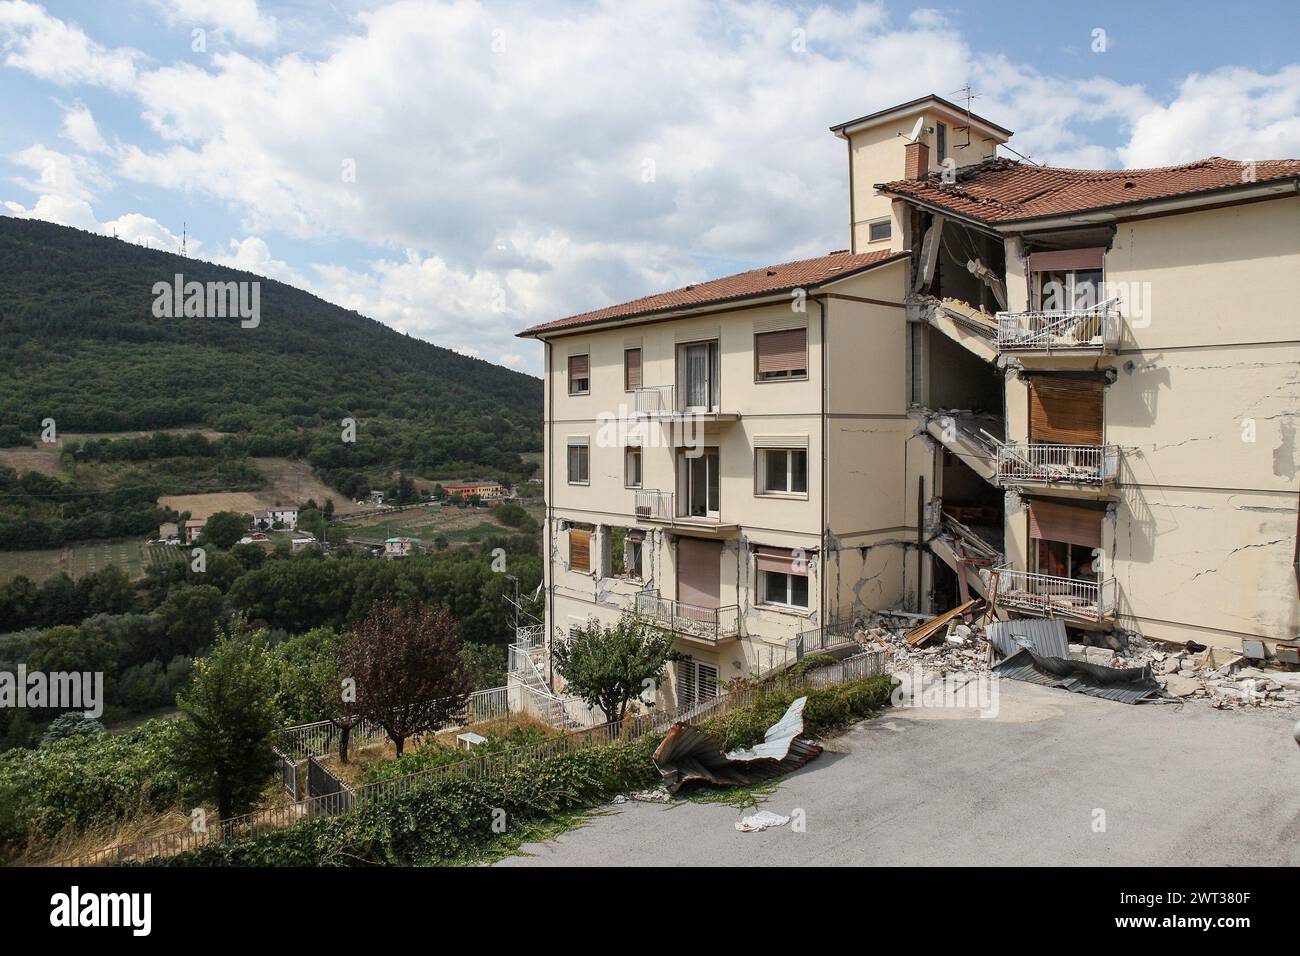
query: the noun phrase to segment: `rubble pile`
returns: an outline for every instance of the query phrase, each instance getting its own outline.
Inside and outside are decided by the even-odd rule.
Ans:
[[[1133,661],[1133,667],[1149,662],[1158,679],[1173,696],[1186,699],[1208,699],[1213,706],[1220,709],[1247,707],[1271,707],[1286,708],[1300,706],[1300,672],[1266,669],[1251,665],[1244,658],[1210,650],[1195,652],[1152,644],[1137,639],[1124,651],[1115,653],[1116,659]],[[1086,648],[1096,653],[1100,648]]]
[[[919,668],[924,673],[942,677],[954,673],[987,673],[990,669],[990,649],[979,628],[962,623],[953,623],[945,631],[921,646],[908,646],[905,636],[915,622],[905,622],[896,617],[888,615],[876,615],[855,633],[855,640],[865,647],[883,648],[890,656],[890,669],[910,671]]]

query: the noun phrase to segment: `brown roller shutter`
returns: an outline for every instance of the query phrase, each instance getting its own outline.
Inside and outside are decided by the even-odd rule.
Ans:
[[[570,530],[570,568],[575,571],[590,572],[590,545],[591,531],[582,529],[574,528]]]
[[[790,373],[805,373],[807,368],[806,347],[806,328],[760,333],[755,336],[755,346],[757,357],[757,369],[760,374],[785,372]]]
[[[642,383],[641,364],[641,348],[624,350],[625,366],[625,390],[630,391],[640,388]]]
[[[1030,272],[1055,271],[1092,270],[1102,269],[1106,250],[1103,246],[1090,248],[1033,253],[1030,257]]]
[[[684,538],[678,538],[677,594],[680,602],[708,608],[718,608],[720,596],[720,569],[721,547],[720,543]]]
[[[1029,502],[1029,533],[1032,538],[1065,543],[1098,549],[1101,545],[1101,522],[1103,511],[1039,499]]]
[[[1029,378],[1029,437],[1031,442],[1077,445],[1100,445],[1102,441],[1102,429],[1104,384],[1102,379],[1092,378],[1036,375]]]
[[[756,553],[756,562],[758,570],[789,574],[807,575],[806,557],[802,570],[795,570],[795,555],[793,550],[767,547],[760,547]]]

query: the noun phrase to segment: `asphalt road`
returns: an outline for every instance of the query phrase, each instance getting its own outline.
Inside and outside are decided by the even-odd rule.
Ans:
[[[1218,712],[1202,701],[1183,705],[1128,705],[1002,680],[997,718],[980,718],[973,711],[938,708],[892,709],[828,743],[828,751],[782,782],[760,807],[784,815],[802,809],[806,829],[797,833],[791,826],[745,834],[733,828],[741,813],[729,806],[682,801],[669,806],[633,802],[613,807],[587,824],[544,844],[531,844],[498,865],[557,866],[994,865],[1300,865],[1300,749],[1291,733],[1298,714],[1293,710]]]

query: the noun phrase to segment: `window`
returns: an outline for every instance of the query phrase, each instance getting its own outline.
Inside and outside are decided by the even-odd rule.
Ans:
[[[1066,311],[1073,310],[1086,311],[1102,303],[1102,272],[1098,268],[1062,271],[1048,271],[1037,273],[1039,306],[1041,311]]]
[[[887,218],[869,223],[869,241],[872,242],[887,240],[891,237],[892,231],[891,221]]]
[[[589,354],[571,355],[568,359],[568,389],[570,395],[577,395],[588,394],[590,389],[590,369]]]
[[[629,531],[624,546],[624,563],[626,576],[630,579],[637,580],[643,580],[644,550],[644,533],[637,531]]]
[[[801,551],[779,548],[761,547],[756,550],[756,565],[759,577],[759,593],[761,603],[778,606],[805,609],[809,606],[809,586],[807,572],[807,556]]]
[[[589,484],[589,445],[585,443],[568,445],[568,484]]]
[[[756,377],[758,381],[765,381],[807,377],[807,328],[801,328],[755,334]]]
[[[947,157],[947,128],[945,124],[941,123],[936,123],[936,149],[937,157],[940,162]]]
[[[807,449],[793,449],[758,449],[757,454],[758,459],[757,470],[759,478],[758,494],[807,494]]]
[[[714,699],[718,696],[719,672],[717,667],[687,657],[676,662],[677,706],[687,707]]]
[[[642,484],[642,450],[638,447],[628,447],[625,451],[625,488],[640,488]]]
[[[712,341],[685,345],[679,348],[679,377],[681,384],[682,406],[684,410],[713,411],[718,410],[719,394],[719,357],[718,342]]]
[[[644,531],[619,527],[610,527],[603,536],[601,570],[601,577],[616,577],[640,581],[642,577],[644,538]]]
[[[590,548],[591,532],[590,528],[582,528],[574,526],[570,528],[569,534],[570,546],[570,570],[583,573],[589,573],[591,569],[590,554]]]
[[[642,386],[641,348],[630,348],[624,350],[624,369],[625,391],[632,392]]]
[[[678,479],[680,498],[679,515],[697,517],[716,517],[720,514],[719,493],[719,463],[718,448],[703,448],[695,458],[684,452],[680,453]]]

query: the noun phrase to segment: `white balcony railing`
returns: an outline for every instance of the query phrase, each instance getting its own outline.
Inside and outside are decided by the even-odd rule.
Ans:
[[[673,494],[656,490],[638,490],[635,494],[635,500],[634,505],[636,517],[641,520],[672,521],[675,516]]]
[[[640,387],[634,390],[635,412],[640,415],[671,415],[677,411],[675,403],[675,387],[671,385]]]
[[[1068,618],[1096,622],[1115,615],[1117,585],[1114,577],[1099,581],[1091,581],[1020,571],[1004,566],[997,569],[998,580],[996,598],[998,605],[1048,617]]]
[[[1117,299],[1113,299],[1086,309],[1053,311],[997,312],[997,344],[1000,351],[1039,351],[1049,353],[1053,351],[1072,350],[1114,351],[1118,344],[1121,317]]]
[[[1101,486],[1116,481],[1120,451],[1117,445],[1082,445],[1021,443],[1000,445],[997,450],[997,477],[1004,485],[1060,483],[1087,486]]]
[[[739,636],[739,606],[734,604],[716,608],[699,606],[661,597],[653,592],[646,591],[636,594],[636,615],[654,625],[702,640],[715,642],[722,639]]]

